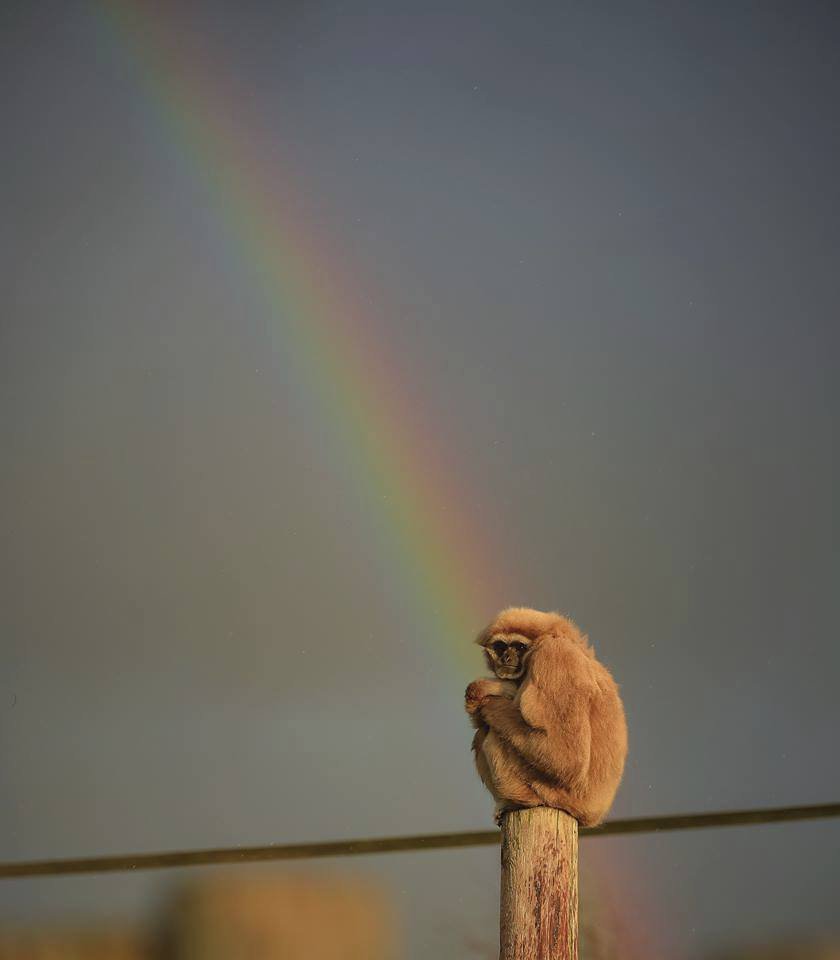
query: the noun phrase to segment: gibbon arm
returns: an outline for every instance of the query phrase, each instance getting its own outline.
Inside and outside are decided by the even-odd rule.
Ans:
[[[585,654],[559,641],[549,639],[533,656],[518,696],[512,700],[491,696],[482,702],[479,713],[483,721],[540,773],[567,786],[574,787],[583,784],[589,773],[591,734],[589,715],[591,698],[597,688],[593,683],[588,659]]]

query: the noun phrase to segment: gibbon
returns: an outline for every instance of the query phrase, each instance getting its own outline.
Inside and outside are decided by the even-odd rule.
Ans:
[[[627,749],[627,732],[625,714],[617,686],[608,670],[596,659],[592,647],[574,622],[556,612],[542,612],[527,608],[513,607],[504,610],[476,638],[496,679],[477,679],[466,688],[465,705],[476,731],[473,742],[476,766],[482,781],[495,798],[497,824],[506,811],[523,807],[546,806],[563,809],[585,826],[600,824],[609,810],[622,777]]]

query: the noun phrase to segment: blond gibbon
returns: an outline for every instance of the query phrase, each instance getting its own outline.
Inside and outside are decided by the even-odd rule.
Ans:
[[[558,613],[511,607],[503,611],[476,638],[496,679],[478,679],[466,688],[465,706],[476,730],[473,747],[478,774],[495,799],[497,823],[507,810],[545,805],[565,810],[585,826],[598,825],[607,814],[621,780],[627,749],[627,731],[624,710],[615,682],[575,623]]]

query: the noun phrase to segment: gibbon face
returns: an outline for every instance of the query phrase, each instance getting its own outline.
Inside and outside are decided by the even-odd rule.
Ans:
[[[528,656],[532,642],[531,638],[515,633],[495,633],[481,641],[489,667],[499,679],[508,680],[519,680],[524,675]]]

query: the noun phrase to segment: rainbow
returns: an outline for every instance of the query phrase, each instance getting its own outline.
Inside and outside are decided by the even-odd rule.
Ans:
[[[248,98],[235,92],[234,79],[216,55],[195,45],[188,30],[173,20],[175,6],[132,0],[93,0],[97,19],[115,39],[118,49],[130,49],[157,124],[180,150],[214,202],[219,226],[240,270],[253,281],[266,309],[268,338],[276,351],[294,354],[306,389],[306,399],[328,429],[333,447],[348,465],[367,516],[371,537],[395,574],[382,592],[395,588],[416,612],[418,624],[451,660],[466,668],[478,666],[468,638],[504,603],[502,588],[510,583],[495,564],[502,551],[489,543],[480,524],[469,513],[473,499],[460,489],[430,423],[408,401],[399,377],[400,365],[366,317],[365,296],[355,292],[346,255],[331,256],[329,237],[317,235],[300,206],[301,184],[278,159],[277,143],[249,112]],[[652,937],[659,924],[649,909],[646,924],[625,913],[613,920],[625,940],[630,933],[639,955],[663,956]],[[639,882],[618,876],[622,897]],[[594,872],[598,878],[616,874],[614,867],[602,863]]]
[[[399,381],[399,364],[366,317],[361,296],[352,296],[346,259],[328,256],[329,238],[317,236],[298,208],[301,191],[278,159],[277,144],[248,112],[248,98],[236,94],[231,76],[217,56],[195,46],[189,31],[172,21],[173,7],[130,0],[94,0],[97,17],[118,40],[119,48],[128,47],[142,78],[141,84],[160,126],[179,148],[214,203],[221,232],[266,307],[268,336],[275,350],[294,355],[311,404],[329,431],[333,445],[348,464],[369,521],[372,539],[393,569],[394,583],[382,587],[409,602],[424,630],[464,663],[476,661],[467,641],[500,605],[500,577],[490,561],[500,554],[486,543],[478,524],[468,516],[470,499],[459,487],[422,411],[410,407]]]

